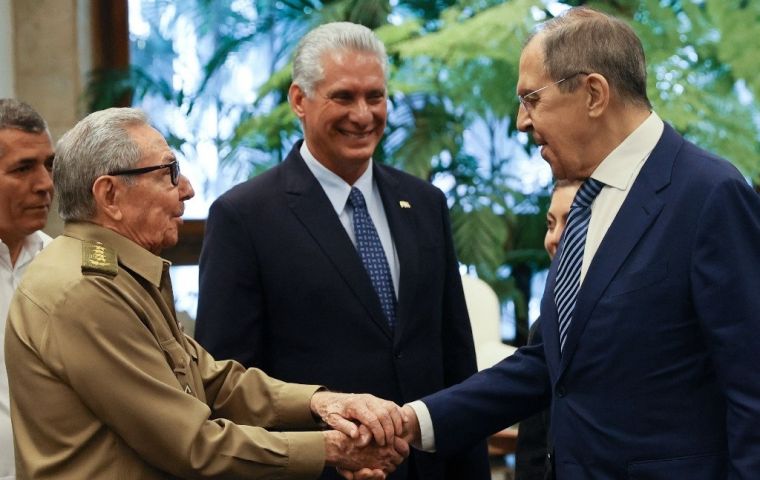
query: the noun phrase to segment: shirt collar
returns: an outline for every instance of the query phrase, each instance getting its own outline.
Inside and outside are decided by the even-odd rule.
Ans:
[[[24,238],[24,242],[14,268],[16,268],[28,262],[48,244],[53,239],[41,231],[36,231]],[[7,257],[7,261],[10,269],[10,253],[6,244],[0,239],[0,245],[2,248],[2,253],[3,257]]]
[[[619,145],[609,154],[593,172],[592,177],[608,186],[625,191],[631,186],[641,163],[645,161],[658,142],[664,129],[664,123],[656,113],[652,112],[648,118],[640,125]]]
[[[171,265],[168,261],[152,253],[126,237],[114,231],[96,224],[87,222],[67,222],[64,227],[64,235],[82,240],[99,242],[115,251],[118,263],[122,265],[156,286],[160,288],[162,276],[165,265]]]
[[[41,231],[36,231],[30,235],[26,237],[24,247],[30,254],[35,255],[41,251],[43,247],[47,245],[53,239]]]
[[[338,215],[342,213],[345,207],[352,187],[339,176],[327,168],[317,160],[309,150],[305,141],[301,144],[300,153],[307,166],[320,184],[325,192],[330,202]],[[365,171],[354,184],[353,187],[357,187],[363,194],[367,202],[369,202],[372,194],[373,176],[373,163],[370,157],[368,168]]]

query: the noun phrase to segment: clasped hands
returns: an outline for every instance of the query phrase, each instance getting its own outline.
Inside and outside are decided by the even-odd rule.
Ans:
[[[333,430],[324,431],[326,458],[326,465],[335,467],[340,474],[350,480],[370,480],[383,479],[399,465],[409,454],[408,434],[409,414],[394,403],[368,394],[348,394],[324,391],[315,392],[311,400],[311,411]]]

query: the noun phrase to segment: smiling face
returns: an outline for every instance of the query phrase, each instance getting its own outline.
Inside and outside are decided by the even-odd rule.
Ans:
[[[531,133],[535,142],[540,147],[541,155],[550,165],[555,179],[578,179],[587,177],[593,170],[593,160],[584,154],[587,146],[595,139],[592,124],[587,117],[584,90],[585,75],[578,77],[581,81],[580,86],[571,92],[562,92],[559,84],[555,84],[559,79],[550,78],[545,69],[541,38],[539,34],[524,49],[520,59],[517,90],[518,95],[526,95],[530,110],[521,104],[518,111],[517,126],[520,131]],[[533,95],[528,94],[544,87],[548,87]]]
[[[158,254],[165,248],[176,245],[184,211],[184,201],[194,197],[194,191],[189,181],[184,175],[180,175],[178,185],[174,186],[171,181],[171,173],[167,167],[146,173],[132,176],[134,184],[128,184],[122,179],[122,185],[126,192],[120,204],[122,217],[118,227],[119,232],[153,253]],[[128,129],[133,141],[140,147],[141,159],[136,168],[165,164],[174,161],[175,157],[162,135],[149,125],[143,124]]]
[[[53,194],[53,186],[51,172],[54,154],[49,133],[29,133],[13,128],[0,129],[0,239],[12,249],[27,236],[45,226]]]
[[[387,111],[386,84],[382,66],[377,56],[373,53],[349,50],[341,50],[326,54],[322,58],[324,78],[318,82],[311,97],[307,97],[301,88],[295,84],[290,87],[291,107],[302,122],[307,146],[309,150],[319,162],[351,184],[366,170],[369,161],[382,137],[386,125]]]

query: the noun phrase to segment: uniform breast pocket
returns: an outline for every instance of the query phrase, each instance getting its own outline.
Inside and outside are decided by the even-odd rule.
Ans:
[[[175,373],[186,371],[189,365],[190,359],[189,355],[174,338],[160,341],[161,348],[164,353],[168,363]]]
[[[191,362],[194,360],[191,352],[187,352],[174,338],[160,341],[161,348],[164,353],[168,363],[179,383],[181,388],[188,394],[194,395],[191,385]]]
[[[617,296],[629,293],[648,287],[652,286],[665,280],[668,274],[667,263],[663,263],[649,266],[644,269],[620,277],[616,277],[610,285],[605,294],[606,297],[610,297]]]

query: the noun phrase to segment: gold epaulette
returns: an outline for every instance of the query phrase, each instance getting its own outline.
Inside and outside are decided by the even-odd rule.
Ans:
[[[84,274],[104,274],[113,277],[118,273],[118,266],[115,250],[99,242],[83,241],[82,246],[82,264],[81,269]]]

